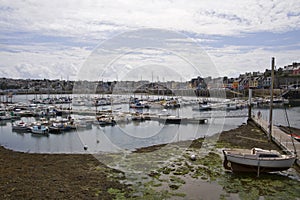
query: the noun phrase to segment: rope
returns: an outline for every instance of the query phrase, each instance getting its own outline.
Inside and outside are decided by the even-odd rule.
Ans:
[[[287,106],[284,106],[285,114],[287,120],[289,133],[291,138],[294,149],[294,153],[296,156],[297,157],[298,157],[297,154],[296,148],[294,142],[294,140],[292,136],[292,133],[289,121],[287,112],[286,107]]]

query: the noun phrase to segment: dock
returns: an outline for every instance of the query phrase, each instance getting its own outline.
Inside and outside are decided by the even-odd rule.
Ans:
[[[192,118],[182,117],[168,116],[150,115],[150,119],[154,121],[158,121],[158,122],[170,124],[204,124],[208,123],[208,119],[206,118]]]
[[[271,137],[272,141],[276,143],[279,146],[285,151],[290,154],[296,154],[297,156],[296,163],[299,167],[300,165],[299,155],[300,153],[300,142],[293,138],[289,135],[276,126],[273,125],[272,128],[272,132]],[[253,117],[251,118],[258,127],[260,127],[267,135],[269,132],[269,123],[263,119],[255,116],[251,116]]]

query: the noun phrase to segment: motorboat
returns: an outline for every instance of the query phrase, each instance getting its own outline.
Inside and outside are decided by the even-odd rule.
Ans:
[[[48,135],[49,132],[49,128],[47,126],[41,125],[35,125],[31,127],[30,130],[32,133],[37,134],[44,135]]]
[[[29,130],[29,126],[24,122],[22,121],[18,123],[14,123],[12,126],[12,130],[15,131],[24,131],[25,132]]]

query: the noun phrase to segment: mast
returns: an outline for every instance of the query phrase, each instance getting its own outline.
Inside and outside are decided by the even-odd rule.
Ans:
[[[276,58],[272,57],[272,62],[271,79],[271,87],[270,96],[271,94],[270,101],[270,106],[269,123],[269,132],[268,137],[269,141],[271,141],[272,133],[272,126],[273,110],[273,98],[274,82],[274,73],[275,63],[275,59]]]

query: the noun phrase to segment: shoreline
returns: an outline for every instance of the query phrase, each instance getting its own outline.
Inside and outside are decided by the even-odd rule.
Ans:
[[[30,152],[26,151],[16,150],[0,145],[0,148],[17,153],[32,154],[37,155],[41,154],[42,155],[95,155],[105,153],[103,154],[108,154],[121,153],[119,152],[89,152],[88,150],[84,152],[53,152],[55,153],[47,152]],[[144,149],[146,153],[148,149],[154,149],[152,150],[158,149],[169,144],[177,144],[189,142],[192,144],[193,142],[198,141],[203,139],[203,137],[192,140],[188,140],[170,143],[165,143],[154,145],[136,148],[136,149],[129,150],[129,152],[134,153],[145,152],[143,151]],[[298,128],[279,125],[278,127],[288,134],[289,131],[292,131],[292,133],[300,136],[300,129]],[[222,133],[216,133],[209,137],[212,137],[219,134],[221,136],[225,134],[231,134],[229,133],[231,132],[235,132],[235,130],[240,128],[244,126],[243,123],[235,128],[225,131],[220,132]],[[252,148],[247,144],[249,143],[244,143],[245,147]],[[233,143],[237,143],[237,141],[231,142],[225,139],[227,141],[225,142]],[[229,137],[229,135],[225,136],[227,137],[220,137],[222,141],[224,138]],[[251,124],[251,126],[256,126],[253,124]],[[231,139],[231,137],[235,137],[234,136],[230,136]],[[254,122],[249,122],[252,123]]]

